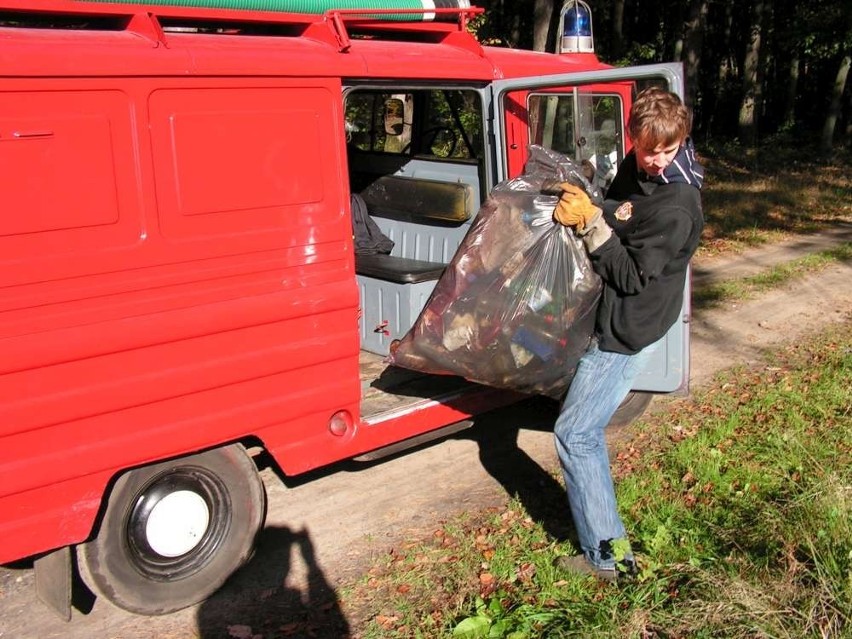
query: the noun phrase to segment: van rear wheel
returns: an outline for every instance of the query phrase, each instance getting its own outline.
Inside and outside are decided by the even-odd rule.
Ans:
[[[254,463],[241,445],[232,445],[198,454],[155,464],[127,472],[118,479],[111,493],[96,538],[78,547],[79,562],[95,591],[125,610],[144,615],[166,614],[204,600],[219,588],[231,574],[245,562],[252,552],[255,538],[265,516],[265,493]]]

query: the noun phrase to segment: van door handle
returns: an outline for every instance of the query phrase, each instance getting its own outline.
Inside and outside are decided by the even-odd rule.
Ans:
[[[19,139],[39,138],[52,137],[54,134],[54,132],[49,130],[35,130],[31,131],[17,131],[12,134],[12,138]]]

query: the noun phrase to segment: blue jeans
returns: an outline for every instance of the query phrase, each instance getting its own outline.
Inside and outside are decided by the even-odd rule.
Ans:
[[[600,351],[595,340],[581,359],[555,424],[556,445],[566,487],[569,504],[582,552],[595,567],[613,569],[616,561],[612,551],[612,541],[626,539],[626,533],[617,509],[604,430],[612,416],[631,389],[635,379],[645,366],[653,349],[653,345],[634,355]]]

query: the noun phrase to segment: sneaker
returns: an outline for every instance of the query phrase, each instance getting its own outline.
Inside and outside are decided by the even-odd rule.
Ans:
[[[602,581],[609,583],[613,583],[636,574],[636,568],[635,563],[631,560],[627,560],[621,563],[618,568],[602,568],[595,566],[588,561],[583,554],[572,556],[559,556],[554,560],[553,565],[558,569],[571,573],[579,575],[593,576]]]

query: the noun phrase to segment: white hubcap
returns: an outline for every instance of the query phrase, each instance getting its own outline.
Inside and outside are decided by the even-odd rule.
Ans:
[[[152,510],[146,523],[146,535],[149,546],[159,555],[172,558],[181,556],[194,548],[201,540],[209,524],[209,511],[206,503],[200,495],[192,491],[180,490],[169,494],[159,501]]]

